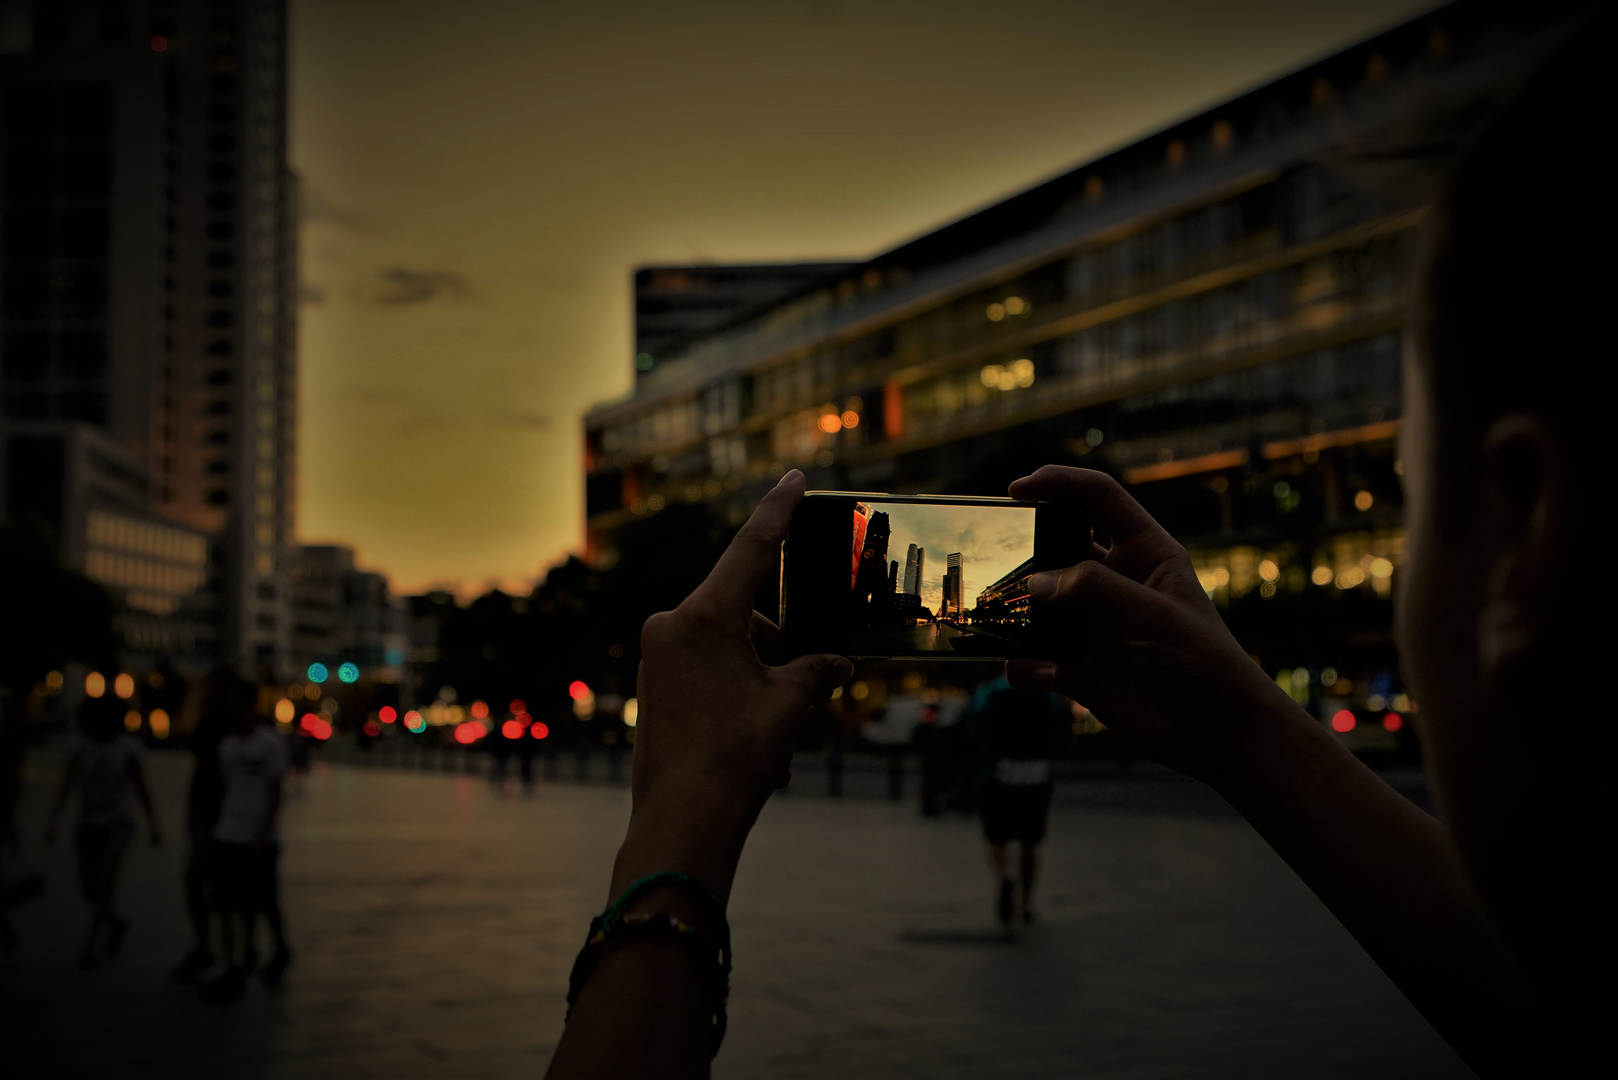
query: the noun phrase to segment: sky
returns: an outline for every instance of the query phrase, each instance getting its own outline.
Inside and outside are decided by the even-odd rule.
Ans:
[[[290,158],[301,179],[299,535],[307,542],[346,542],[404,593],[445,585],[466,596],[496,584],[519,590],[583,543],[581,415],[593,404],[627,394],[632,381],[630,278],[638,263],[855,259],[879,252],[1431,7],[1405,0],[1135,0],[1127,4],[1086,0],[866,0],[543,3],[536,0],[292,0]]]
[[[1033,552],[1035,509],[1028,507],[984,507],[870,502],[871,509],[889,514],[890,534],[888,557],[900,565],[900,588],[910,543],[926,550],[920,593],[922,606],[937,614],[942,608],[942,582],[949,553],[962,553],[963,596],[969,608],[981,591],[1029,558]]]

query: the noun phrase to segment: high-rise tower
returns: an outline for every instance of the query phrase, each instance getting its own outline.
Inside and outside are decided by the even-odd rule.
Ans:
[[[964,583],[962,565],[962,554],[958,552],[947,555],[946,571],[943,581],[943,591],[940,616],[944,618],[957,619],[963,614]]]
[[[0,243],[6,286],[0,311],[1,425],[32,440],[106,440],[139,474],[129,486],[144,493],[144,505],[120,511],[212,540],[212,611],[219,657],[246,671],[285,668],[291,633],[286,571],[292,545],[296,184],[286,164],[286,0],[66,0],[33,4],[6,2],[0,80],[4,95]],[[63,517],[58,526],[64,555],[85,549],[85,521]]]

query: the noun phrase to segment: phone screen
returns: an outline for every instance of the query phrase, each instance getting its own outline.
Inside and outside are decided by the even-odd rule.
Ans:
[[[783,631],[805,647],[853,656],[952,659],[993,659],[1042,653],[1042,634],[1029,597],[1028,578],[1037,570],[1076,562],[1088,550],[1089,530],[1083,527],[1082,546],[1072,517],[1046,504],[1019,503],[1006,499],[968,499],[817,493],[808,496],[795,519],[783,563]],[[1050,534],[1055,517],[1066,520],[1069,544],[1052,545]],[[1078,552],[1064,563],[1059,554],[1042,559],[1062,546]]]

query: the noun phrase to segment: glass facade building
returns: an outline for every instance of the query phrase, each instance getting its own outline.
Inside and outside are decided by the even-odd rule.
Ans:
[[[810,286],[771,307],[705,333],[643,375],[630,398],[598,407],[585,418],[588,550],[609,563],[627,530],[649,529],[668,506],[690,502],[737,524],[786,468],[804,468],[814,489],[1003,495],[1007,482],[1048,461],[1111,471],[1191,550],[1202,583],[1266,667],[1318,681],[1329,665],[1392,668],[1385,604],[1403,548],[1398,449],[1402,339],[1420,226],[1458,147],[1560,37],[1559,7],[1461,2],[1437,10]],[[1347,597],[1334,611],[1332,640],[1300,643],[1280,614]]]

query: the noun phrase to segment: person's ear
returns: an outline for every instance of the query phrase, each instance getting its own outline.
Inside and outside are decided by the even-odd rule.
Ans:
[[[1575,555],[1571,461],[1545,418],[1533,414],[1517,413],[1500,418],[1489,427],[1482,440],[1478,479],[1481,512],[1477,524],[1485,533],[1473,539],[1490,553],[1479,612],[1478,641],[1480,672],[1492,689],[1509,693],[1524,688],[1523,680],[1536,678],[1542,651],[1554,634],[1559,587],[1573,568],[1565,564]]]

